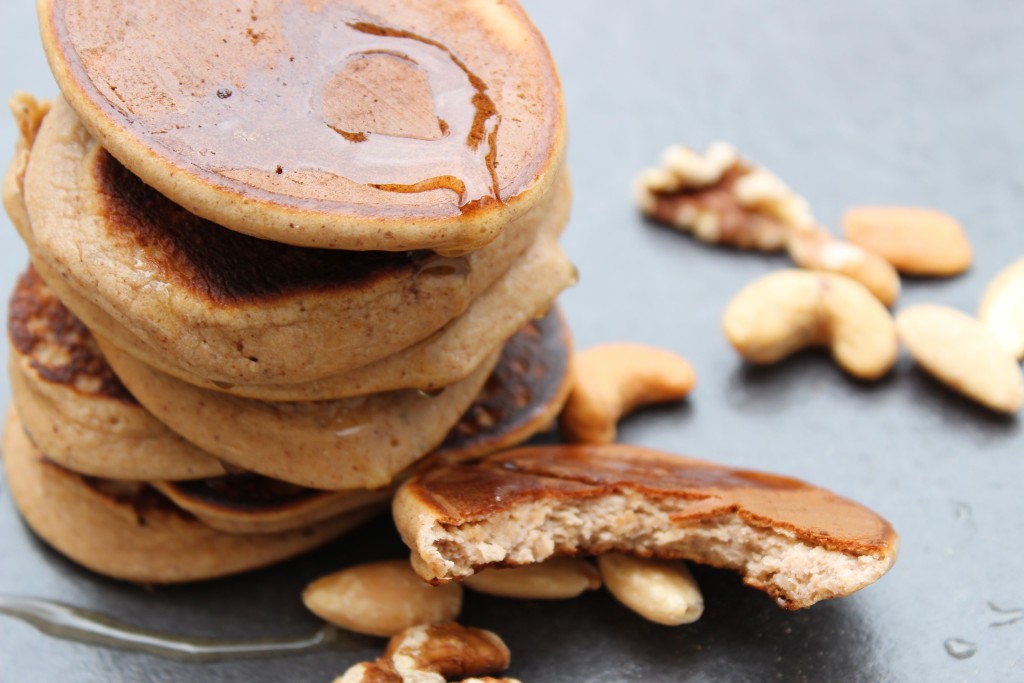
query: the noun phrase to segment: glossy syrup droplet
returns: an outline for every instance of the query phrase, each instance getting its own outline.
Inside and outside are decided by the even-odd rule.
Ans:
[[[948,654],[955,659],[963,660],[972,657],[977,651],[977,644],[958,638],[950,638],[945,641],[944,646]]]
[[[331,626],[325,626],[311,635],[271,639],[233,640],[191,637],[155,632],[122,623],[106,615],[48,600],[8,596],[0,596],[0,613],[24,621],[47,635],[88,644],[129,650],[187,662],[205,662],[278,656],[314,651],[349,641],[355,643],[356,637],[347,633],[343,634]]]

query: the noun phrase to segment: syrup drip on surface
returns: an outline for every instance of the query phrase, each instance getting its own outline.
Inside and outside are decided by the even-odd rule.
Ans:
[[[333,3],[314,13],[294,2],[280,10],[285,49],[272,67],[251,68],[244,84],[234,84],[229,98],[222,95],[223,87],[194,102],[186,113],[170,111],[158,134],[170,148],[189,149],[206,159],[213,170],[232,178],[232,172],[321,172],[385,191],[410,194],[446,188],[457,195],[459,208],[464,211],[501,199],[495,167],[500,116],[485,84],[464,62],[438,41],[410,32],[361,21],[350,11]],[[330,120],[325,105],[332,80],[357,59],[400,59],[426,78],[437,122],[437,137],[427,138],[368,130],[346,130]]]
[[[191,637],[154,632],[125,624],[99,613],[48,600],[7,596],[0,596],[0,613],[26,622],[45,634],[66,640],[145,653],[165,658],[191,662],[205,662],[289,655],[309,652],[341,644],[345,639],[335,627],[327,625],[307,636],[271,639],[231,640]]]

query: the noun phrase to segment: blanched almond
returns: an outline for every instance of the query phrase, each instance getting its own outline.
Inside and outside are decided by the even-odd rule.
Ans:
[[[642,558],[616,553],[598,556],[598,565],[607,588],[622,603],[648,620],[667,625],[677,625],[691,623],[699,619],[703,612],[704,604],[702,594],[691,573],[682,561],[651,558]]]
[[[392,636],[412,626],[452,621],[460,614],[462,603],[462,588],[457,582],[435,587],[426,583],[415,574],[407,560],[390,560],[357,565],[323,577],[310,584],[303,593],[303,602],[312,612],[329,622],[355,632],[379,636]]]
[[[467,577],[463,582],[469,589],[497,596],[524,599],[567,599],[576,597],[588,590],[595,590],[601,586],[600,576],[596,568],[586,560],[574,558],[553,558],[540,563],[505,569],[487,569]]]
[[[844,233],[848,241],[881,256],[888,261],[901,273],[919,276],[952,276],[966,271],[973,261],[973,250],[959,222],[947,214],[929,208],[888,206],[868,206],[850,209],[843,218]]]
[[[1005,348],[1017,359],[1024,357],[1024,257],[1003,270],[989,285],[984,294],[979,311],[979,318]]]
[[[917,305],[901,311],[897,316],[896,323],[900,337],[916,361],[928,372],[951,388],[997,412],[1016,413],[1024,399],[1024,379],[1015,359],[979,321],[957,310],[937,305]]]

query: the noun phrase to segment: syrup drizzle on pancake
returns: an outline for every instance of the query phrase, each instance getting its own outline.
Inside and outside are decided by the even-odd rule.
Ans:
[[[251,68],[244,84],[216,85],[185,112],[172,110],[154,127],[166,146],[200,154],[217,172],[231,177],[232,172],[325,173],[388,192],[417,193],[441,189],[454,192],[464,213],[501,199],[495,168],[500,116],[484,82],[444,45],[429,37],[360,20],[350,9],[332,3],[312,13],[300,3],[289,3],[281,9],[284,49],[272,67]],[[377,130],[350,130],[333,120],[331,105],[341,99],[365,97],[355,82],[343,80],[348,70],[362,60],[398,60],[408,66],[411,78],[426,79],[437,131],[403,130],[386,125]],[[376,97],[366,97],[363,120],[376,118],[375,108],[387,106]],[[296,100],[308,102],[308,108],[294,106]],[[401,110],[406,102],[393,103]]]

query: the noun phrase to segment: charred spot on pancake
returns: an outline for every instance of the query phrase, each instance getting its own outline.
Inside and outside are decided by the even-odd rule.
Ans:
[[[266,300],[289,295],[360,288],[391,275],[415,275],[418,263],[429,251],[397,252],[369,251],[360,252],[292,246],[234,232],[194,215],[145,184],[102,148],[94,155],[93,176],[101,198],[102,209],[109,234],[155,271],[156,278],[220,304],[249,300]]]
[[[43,380],[70,388],[82,394],[112,399],[135,405],[136,401],[113,372],[99,350],[88,328],[70,312],[45,284],[34,268],[30,266],[19,280],[9,303],[8,326],[9,337],[16,351],[28,360],[30,366]]]
[[[256,511],[287,507],[323,493],[292,484],[247,472],[219,477],[191,481],[169,482],[168,486],[173,487],[179,495],[193,499],[206,505],[230,510],[245,511]]]
[[[500,359],[479,395],[457,424],[451,429],[437,452],[443,455],[458,455],[465,452],[478,453],[489,444],[499,444],[504,436],[514,433],[529,422],[559,396],[567,376],[569,357],[567,330],[557,311],[553,307],[544,317],[527,323],[504,345]]]

